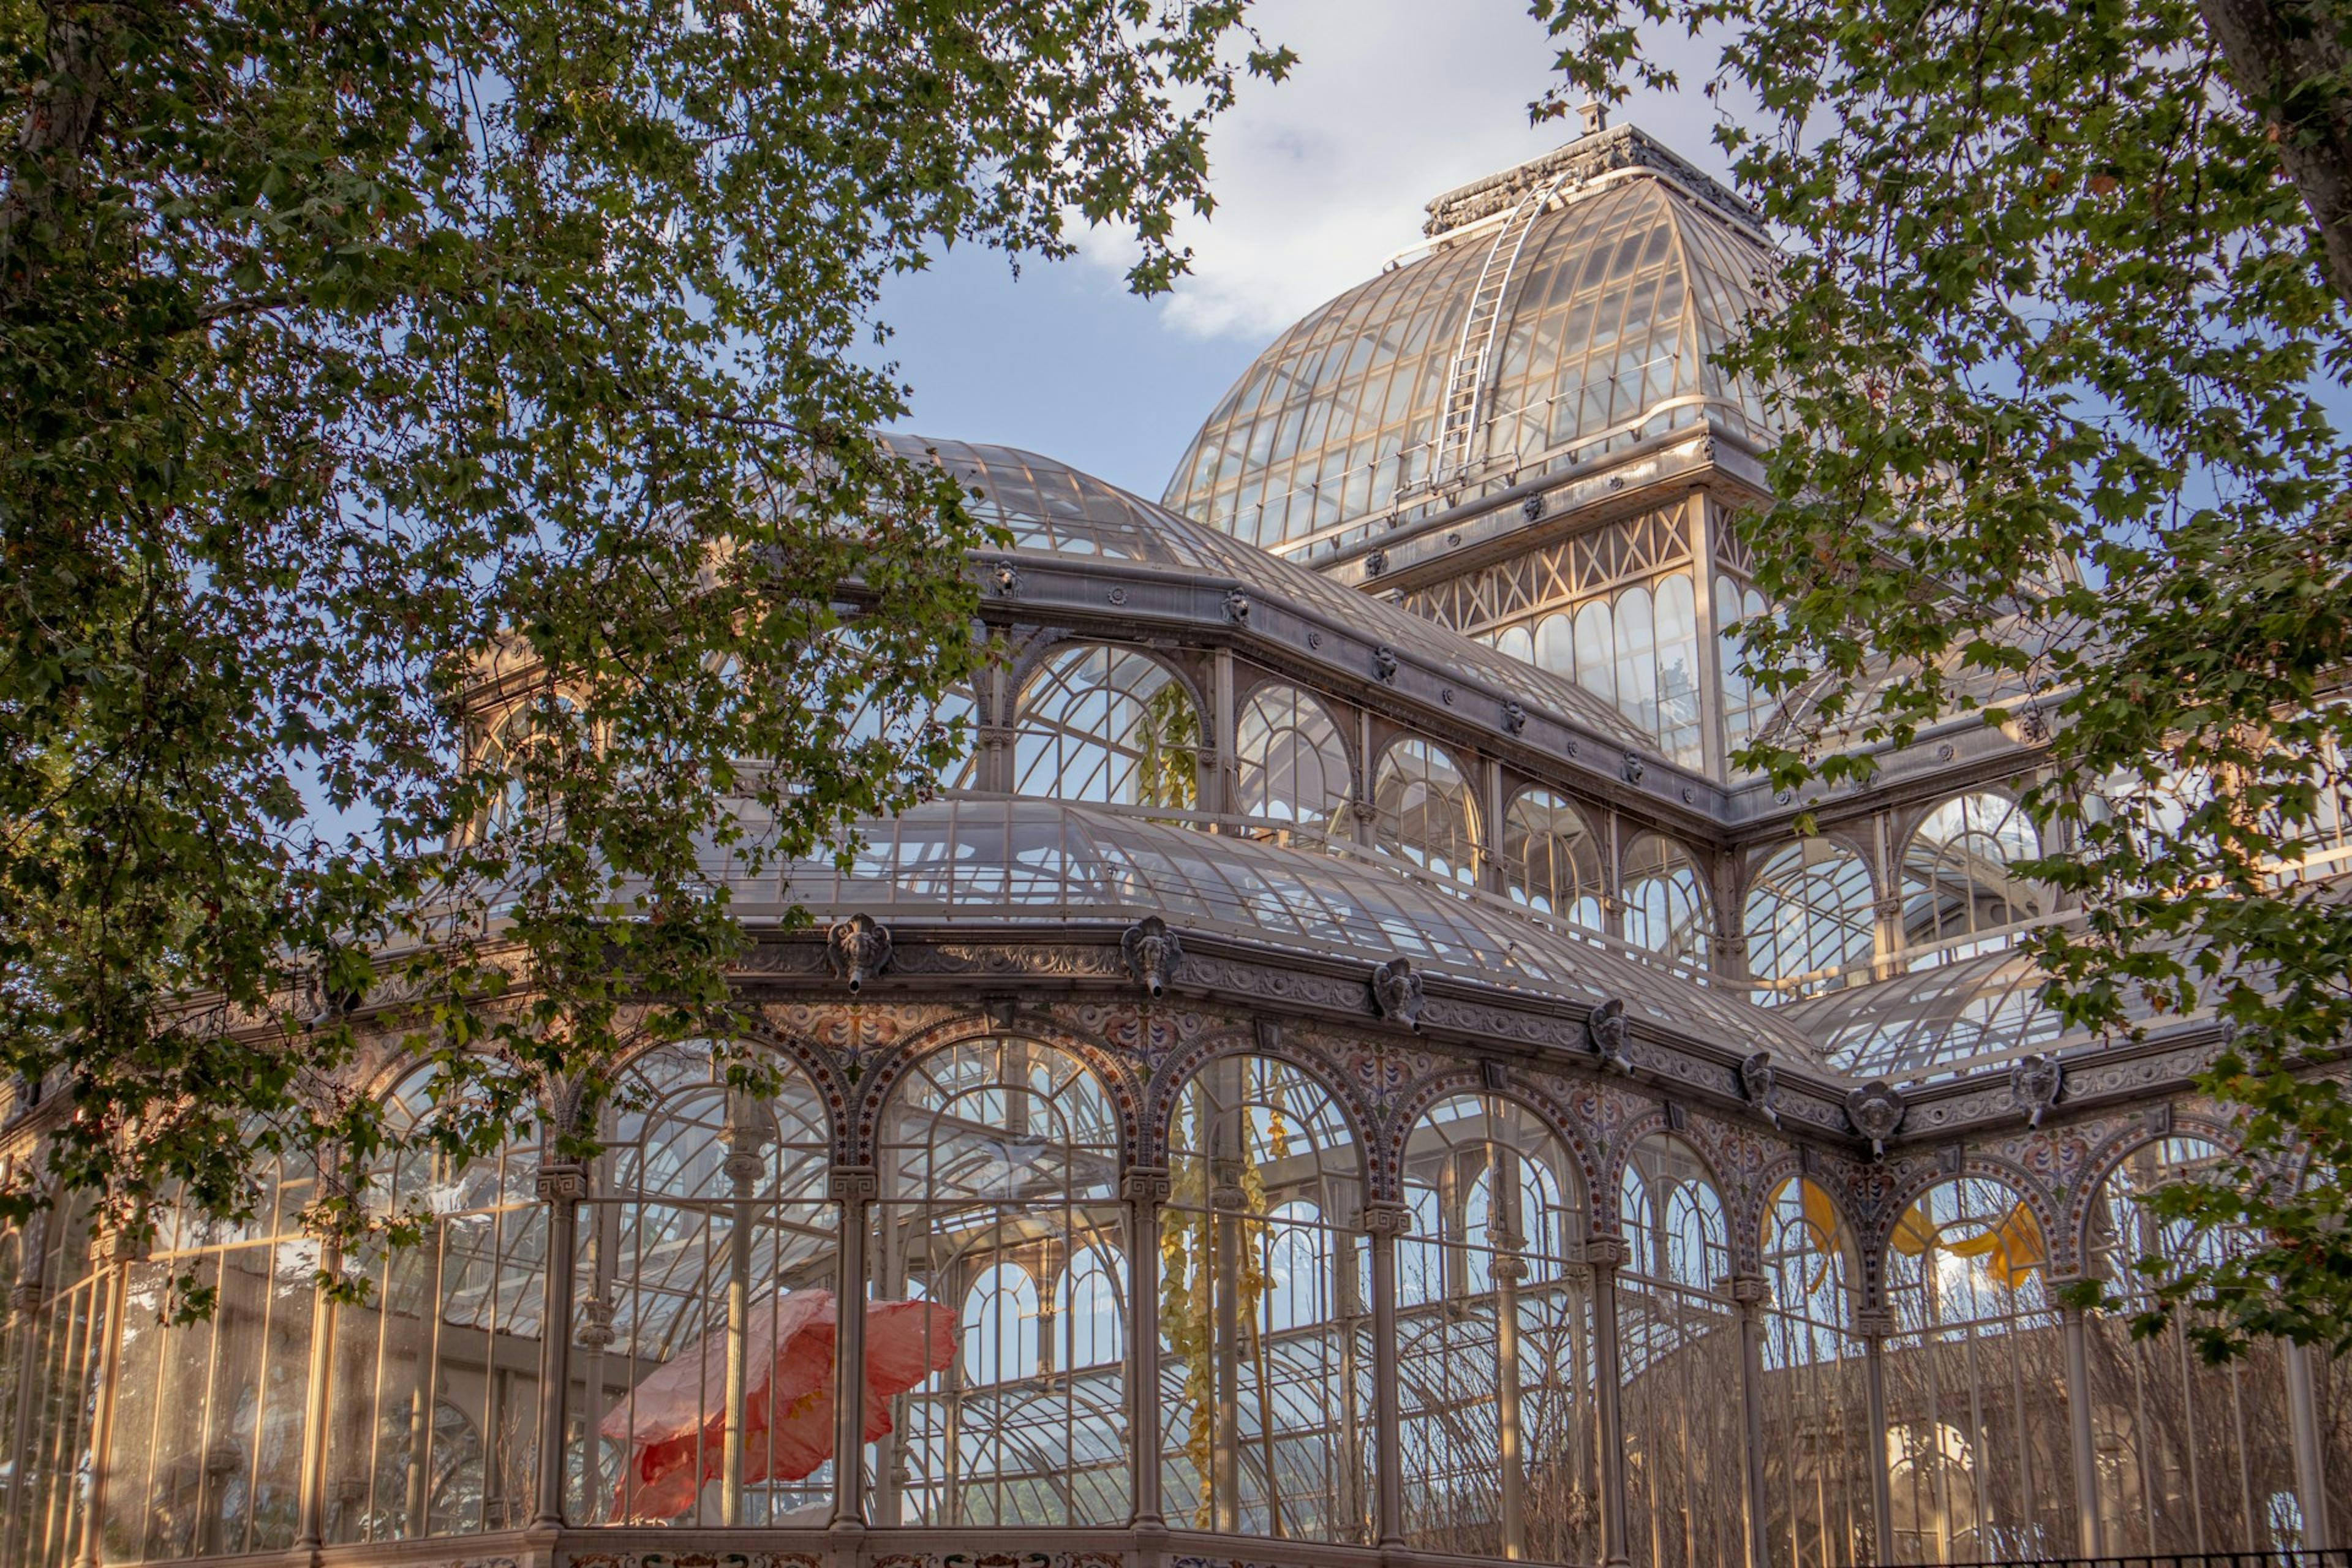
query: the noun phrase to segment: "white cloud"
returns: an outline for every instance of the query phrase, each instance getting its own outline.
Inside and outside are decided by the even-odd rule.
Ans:
[[[1211,221],[1187,220],[1179,237],[1195,251],[1192,272],[1160,308],[1167,324],[1189,335],[1265,340],[1327,299],[1372,275],[1390,256],[1418,239],[1426,201],[1442,191],[1539,154],[1575,134],[1571,124],[1528,125],[1528,105],[1550,85],[1553,47],[1521,0],[1260,0],[1251,16],[1268,40],[1290,44],[1302,58],[1290,79],[1278,85],[1254,83],[1212,134],[1212,186],[1219,203]],[[1691,95],[1635,104],[1633,118],[1694,160],[1714,165],[1706,109]],[[1086,247],[1088,259],[1107,270],[1123,271],[1132,249],[1105,235]]]

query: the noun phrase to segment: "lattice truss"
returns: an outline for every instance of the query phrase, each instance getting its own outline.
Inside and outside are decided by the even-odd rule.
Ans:
[[[1408,593],[1406,606],[1442,624],[1473,635],[1494,630],[1544,611],[1576,603],[1627,584],[1647,581],[1688,561],[1690,554],[1688,508],[1679,504],[1579,532],[1549,545],[1448,581]]]

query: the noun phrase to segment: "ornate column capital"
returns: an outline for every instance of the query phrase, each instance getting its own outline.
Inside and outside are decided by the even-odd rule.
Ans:
[[[614,1307],[611,1301],[600,1296],[592,1295],[582,1300],[579,1304],[582,1321],[575,1337],[583,1346],[593,1351],[601,1351],[609,1347],[616,1338],[614,1323]]]
[[[589,1186],[589,1173],[586,1166],[573,1162],[557,1162],[541,1164],[534,1177],[534,1194],[541,1202],[562,1202],[577,1203],[586,1197]]]
[[[1121,1174],[1121,1195],[1128,1202],[1140,1205],[1157,1206],[1166,1204],[1171,1193],[1171,1178],[1165,1166],[1129,1166]]]
[[[1759,1307],[1767,1300],[1767,1279],[1759,1274],[1738,1273],[1718,1279],[1716,1284],[1718,1290],[1742,1308]]]
[[[1586,1266],[1594,1269],[1612,1272],[1624,1265],[1630,1258],[1630,1247],[1622,1236],[1611,1232],[1596,1232],[1587,1237],[1581,1247],[1581,1260]]]
[[[148,1255],[148,1240],[127,1226],[109,1226],[93,1238],[93,1245],[106,1263],[126,1265],[145,1260]]]
[[[1395,1202],[1370,1202],[1362,1205],[1360,1226],[1365,1234],[1376,1239],[1385,1238],[1391,1240],[1411,1235],[1413,1214],[1408,1205]]]
[[[828,1173],[828,1194],[834,1200],[845,1203],[872,1201],[878,1195],[878,1176],[873,1166],[835,1166]]]
[[[1895,1330],[1895,1315],[1891,1310],[1884,1307],[1860,1309],[1854,1315],[1854,1327],[1857,1333],[1867,1339],[1884,1339],[1892,1335]]]
[[[1499,1284],[1516,1285],[1524,1280],[1528,1270],[1525,1260],[1514,1253],[1503,1253],[1493,1258],[1489,1265],[1489,1276]]]

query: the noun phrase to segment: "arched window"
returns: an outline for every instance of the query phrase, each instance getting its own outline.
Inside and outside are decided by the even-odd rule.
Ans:
[[[1830,1435],[1869,1431],[1865,1344],[1853,1331],[1854,1292],[1859,1278],[1857,1238],[1830,1194],[1809,1177],[1783,1181],[1765,1207],[1759,1240],[1767,1292],[1763,1324],[1765,1524],[1773,1563],[1779,1568],[1825,1568],[1868,1560],[1874,1549],[1872,1452],[1867,1441],[1832,1441]]]
[[[1598,1541],[1585,1501],[1593,1485],[1591,1356],[1587,1333],[1590,1281],[1580,1261],[1587,1212],[1570,1156],[1541,1120],[1517,1102],[1494,1095],[1463,1095],[1442,1101],[1426,1113],[1407,1139],[1403,1176],[1415,1223],[1399,1247],[1399,1369],[1404,1449],[1417,1458],[1407,1468],[1403,1517],[1409,1542],[1430,1550],[1555,1562],[1597,1561]]]
[[[2099,1508],[2107,1551],[2141,1555],[2198,1552],[2207,1541],[2243,1541],[2257,1548],[2291,1549],[2307,1544],[2294,1513],[2282,1518],[2271,1500],[2296,1494],[2284,1347],[2264,1346],[2223,1366],[2207,1365],[2189,1342],[2187,1324],[2176,1319],[2161,1334],[2144,1338],[2132,1331],[2131,1315],[2152,1303],[2144,1259],[2170,1264],[2221,1261],[2239,1241],[2231,1232],[2198,1232],[2185,1221],[2165,1219],[2147,1205],[2152,1194],[2186,1180],[2231,1180],[2233,1163],[2224,1150],[2202,1138],[2177,1135],[2144,1143],[2124,1154],[2098,1185],[2089,1218],[2090,1263],[2123,1305],[2121,1312],[2091,1314],[2087,1320],[2092,1426],[2099,1453]]]
[[[1327,828],[1343,813],[1350,795],[1350,773],[1347,751],[1326,707],[1312,695],[1287,685],[1267,684],[1254,689],[1236,713],[1235,743],[1239,798],[1235,808],[1244,815]]]
[[[109,1554],[131,1562],[286,1550],[292,1545],[305,1434],[317,1250],[302,1233],[301,1212],[314,1198],[314,1179],[272,1160],[257,1169],[256,1212],[242,1225],[221,1224],[174,1210],[163,1215],[148,1257],[132,1267],[119,1342],[115,1424],[105,1508]],[[213,1293],[210,1315],[185,1326],[170,1323],[171,1298],[182,1280]]]
[[[1199,716],[1182,683],[1160,661],[1139,652],[1097,645],[1066,648],[1055,654],[1032,676],[1021,698],[1013,750],[1014,793],[1089,802],[1189,808],[1197,803],[1196,755],[1202,736]]]
[[[1631,944],[1673,961],[1704,968],[1708,959],[1706,902],[1696,862],[1679,845],[1656,835],[1637,836],[1625,849],[1622,862],[1624,936]]]
[[[1890,1422],[1886,1438],[1896,1559],[1910,1562],[1971,1562],[1989,1555],[2021,1561],[2071,1555],[2079,1544],[2059,1319],[2043,1292],[2047,1249],[2041,1226],[2024,1199],[2000,1182],[1968,1176],[1933,1186],[1902,1214],[1892,1232],[1884,1271],[1896,1330],[1885,1358]]]
[[[1602,930],[1603,868],[1600,845],[1580,812],[1569,801],[1548,791],[1529,788],[1515,796],[1504,816],[1502,848],[1507,890],[1514,900],[1552,913],[1592,931]]]
[[[612,1322],[612,1345],[573,1352],[572,1366],[594,1410],[574,1410],[574,1518],[608,1523],[770,1524],[804,1520],[830,1504],[834,1438],[820,1421],[729,1421],[727,1358],[741,1345],[747,1414],[776,1406],[810,1408],[831,1394],[831,1366],[816,1347],[829,1342],[836,1311],[837,1213],[826,1191],[831,1135],[824,1102],[803,1073],[766,1058],[749,1063],[762,1083],[730,1089],[726,1072],[740,1053],[703,1041],[667,1045],[634,1060],[602,1131],[604,1146],[581,1217],[580,1266],[586,1313]],[[742,1489],[728,1496],[728,1431],[740,1426]]]
[[[518,704],[500,715],[483,742],[477,760],[480,774],[492,794],[476,823],[476,834],[493,834],[523,826],[526,818],[545,806],[574,747],[582,743],[577,706],[570,698],[560,693]]]
[[[1470,788],[1450,756],[1434,743],[1414,736],[1395,740],[1381,756],[1373,788],[1381,847],[1442,876],[1465,882],[1474,882],[1477,874]]]
[[[929,1356],[934,1371],[897,1403],[893,1431],[866,1447],[876,1522],[938,1527],[1109,1525],[1129,1517],[1125,1367],[1117,1356],[1098,1360],[1102,1349],[1125,1342],[1123,1314],[1108,1281],[1124,1268],[1125,1240],[1118,1199],[1120,1138],[1118,1114],[1099,1079],[1076,1056],[1028,1039],[998,1036],[935,1050],[910,1064],[882,1114],[869,1265],[877,1300],[957,1302],[961,1345]],[[1070,1269],[1049,1324],[1040,1281],[1060,1279]]]
[[[1616,700],[1622,712],[1644,731],[1654,735],[1660,731],[1656,620],[1651,590],[1639,585],[1623,590],[1614,600],[1614,655]]]
[[[1520,626],[1507,628],[1495,637],[1493,644],[1499,652],[1526,663],[1539,663],[1538,645],[1528,626]]]
[[[1076,1252],[1064,1277],[1057,1315],[1063,1348],[1055,1362],[1072,1372],[1117,1364],[1125,1354],[1125,1324],[1124,1291],[1118,1262],[1097,1247],[1087,1246]]]
[[[1612,703],[1618,700],[1618,687],[1615,676],[1615,619],[1612,605],[1605,599],[1597,599],[1577,608],[1574,628],[1574,670],[1577,680],[1587,689]]]
[[[1245,1055],[1212,1059],[1182,1089],[1169,1132],[1171,1196],[1161,1218],[1163,1373],[1170,1390],[1160,1448],[1165,1500],[1171,1522],[1249,1535],[1369,1544],[1372,1499],[1369,1458],[1373,1416],[1366,1249],[1360,1230],[1362,1166],[1355,1135],[1328,1093],[1286,1063]]]
[[[1668,758],[1686,765],[1696,765],[1702,761],[1701,736],[1702,721],[1697,679],[1698,640],[1694,584],[1689,574],[1678,573],[1662,581],[1655,590],[1656,684],[1659,714],[1657,731],[1662,750]]]
[[[347,1259],[346,1268],[369,1284],[365,1304],[343,1306],[336,1312],[334,1358],[338,1389],[328,1441],[326,1535],[330,1542],[388,1541],[520,1528],[533,1514],[537,1387],[545,1258],[545,1206],[535,1196],[536,1140],[520,1133],[493,1154],[460,1163],[416,1137],[367,1174],[364,1194],[378,1213],[430,1215],[417,1244]],[[426,1067],[401,1081],[383,1112],[391,1126],[413,1133],[444,1108],[437,1069]]]
[[[1034,1379],[1040,1370],[1039,1298],[1035,1281],[1021,1264],[1000,1261],[981,1271],[967,1289],[961,1314],[963,1381],[968,1387],[982,1388]]]
[[[1617,1294],[1623,1387],[1622,1400],[1632,1557],[1643,1568],[1671,1568],[1683,1563],[1739,1561],[1743,1552],[1738,1510],[1717,1507],[1717,1499],[1738,1496],[1746,1445],[1738,1400],[1722,1395],[1740,1380],[1737,1314],[1720,1282],[1731,1272],[1724,1205],[1704,1165],[1688,1145],[1666,1133],[1651,1133],[1634,1144],[1621,1180],[1619,1219],[1630,1248]]]
[[[1714,584],[1714,614],[1724,629],[1717,639],[1718,666],[1726,727],[1727,755],[1743,746],[1777,707],[1777,700],[1748,679],[1740,669],[1745,658],[1743,624],[1761,620],[1769,612],[1761,593],[1752,587],[1743,587],[1729,575],[1718,574]]]
[[[1748,963],[1758,1002],[1769,1004],[1869,981],[1874,945],[1873,896],[1868,868],[1859,856],[1822,837],[1809,837],[1781,847],[1763,862],[1747,896],[1744,922]]]
[[[2042,888],[2016,875],[2010,868],[2039,855],[2038,835],[2021,808],[2006,796],[1982,792],[1956,796],[1935,808],[1914,833],[1902,858],[1904,943],[1907,949],[1929,949],[1914,963],[1941,962],[2006,945],[2011,936],[1994,936],[1973,942],[1966,939],[1999,932],[2039,916],[2048,906]]]
[[[1572,679],[1578,678],[1579,667],[1573,638],[1572,623],[1569,611],[1559,611],[1544,616],[1534,627],[1533,661],[1542,668]]]

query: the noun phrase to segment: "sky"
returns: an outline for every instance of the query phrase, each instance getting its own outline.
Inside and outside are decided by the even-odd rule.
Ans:
[[[886,351],[913,391],[904,428],[930,437],[1006,444],[1045,454],[1155,500],[1205,415],[1272,338],[1318,303],[1376,274],[1388,257],[1417,241],[1430,196],[1552,149],[1574,135],[1572,124],[1528,125],[1528,106],[1550,85],[1553,49],[1523,0],[1261,0],[1251,14],[1268,41],[1290,45],[1301,61],[1284,83],[1250,82],[1211,136],[1212,219],[1185,222],[1179,237],[1194,251],[1193,271],[1171,295],[1145,302],[1125,291],[1123,237],[1099,231],[1066,263],[1024,262],[1017,280],[1002,254],[960,248],[892,288],[880,309],[894,335]],[[1681,95],[1640,97],[1618,111],[1706,169],[1724,172],[1709,137],[1713,110],[1695,89],[1691,49]]]

